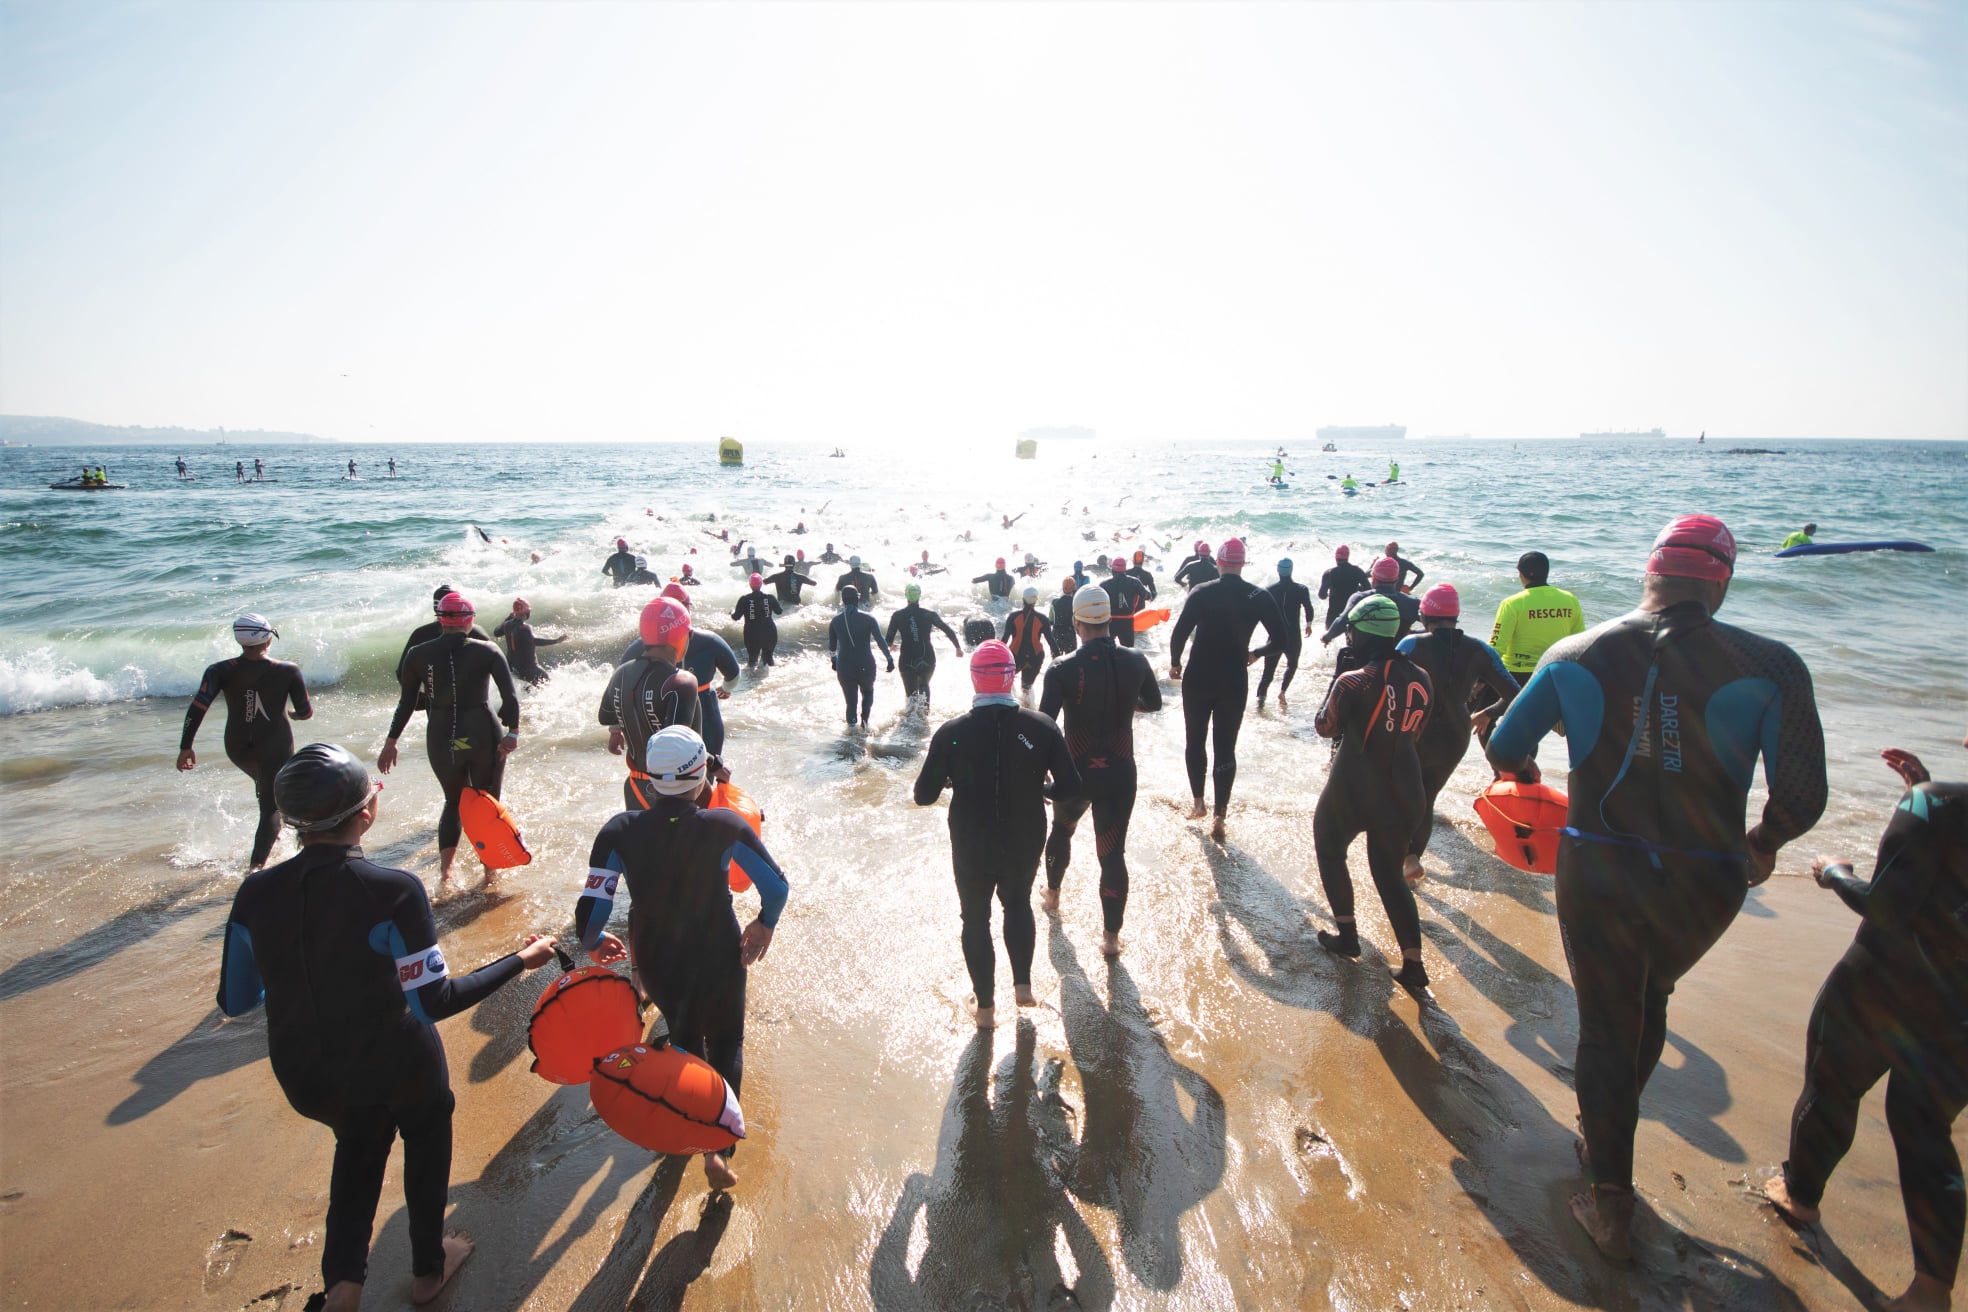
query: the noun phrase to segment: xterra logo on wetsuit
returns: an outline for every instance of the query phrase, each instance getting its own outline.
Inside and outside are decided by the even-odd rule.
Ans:
[[[400,987],[404,992],[412,992],[446,975],[447,966],[441,949],[435,946],[427,950],[409,954],[395,960]]]

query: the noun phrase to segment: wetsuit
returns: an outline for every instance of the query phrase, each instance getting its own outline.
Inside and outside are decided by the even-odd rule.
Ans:
[[[1498,605],[1490,645],[1501,655],[1505,668],[1522,681],[1535,671],[1542,654],[1558,640],[1585,631],[1581,605],[1572,593],[1542,584],[1511,596]]]
[[[643,568],[642,563],[634,554],[625,549],[619,549],[602,564],[601,572],[610,577],[616,587],[628,586],[639,569]]]
[[[835,591],[837,596],[844,587],[853,586],[857,588],[863,603],[871,602],[879,593],[876,581],[872,574],[863,569],[855,568],[840,576],[837,582]]]
[[[774,587],[777,600],[784,606],[797,605],[802,601],[801,588],[817,585],[811,579],[791,568],[787,568],[762,579],[762,583]]]
[[[427,711],[426,755],[446,797],[438,828],[439,849],[456,848],[460,837],[459,802],[464,787],[473,786],[497,798],[501,792],[505,757],[496,749],[505,734],[517,734],[521,710],[510,670],[502,652],[488,640],[451,632],[411,649],[399,675],[401,692],[387,737],[398,740],[421,695]],[[489,686],[496,684],[501,700],[496,720],[487,700]]]
[[[1050,609],[1050,629],[1054,636],[1054,649],[1057,656],[1072,652],[1078,645],[1077,631],[1074,627],[1073,612],[1074,597],[1072,593],[1063,593],[1052,598]]]
[[[1880,843],[1871,884],[1852,879],[1848,867],[1832,868],[1833,888],[1863,919],[1852,945],[1832,970],[1814,1004],[1807,1033],[1804,1083],[1793,1116],[1784,1180],[1794,1200],[1815,1207],[1855,1135],[1862,1098],[1883,1077],[1887,1078],[1886,1117],[1893,1140],[1916,1270],[1952,1287],[1958,1271],[1968,1204],[1964,1199],[1961,1162],[1951,1140],[1951,1126],[1968,1103],[1968,785],[1931,783],[1916,785],[1902,797]]]
[[[1270,596],[1239,576],[1216,577],[1196,587],[1187,598],[1171,639],[1171,661],[1182,667],[1181,684],[1186,740],[1185,759],[1193,798],[1201,798],[1211,750],[1214,755],[1214,802],[1217,815],[1226,812],[1236,773],[1235,749],[1248,695],[1247,652],[1253,630],[1262,624],[1270,644],[1282,646],[1285,640],[1277,607]],[[1193,632],[1197,642],[1190,662],[1182,664],[1183,650]]]
[[[1046,673],[1040,711],[1056,721],[1063,710],[1065,744],[1082,781],[1082,796],[1055,800],[1053,825],[1044,853],[1049,888],[1059,889],[1071,859],[1071,842],[1081,818],[1091,809],[1100,874],[1099,886],[1105,929],[1116,934],[1122,927],[1129,885],[1125,853],[1127,833],[1136,798],[1137,776],[1133,750],[1133,718],[1136,710],[1159,711],[1162,705],[1160,687],[1147,658],[1104,637],[1089,640],[1077,653],[1057,662]]]
[[[1402,593],[1392,581],[1371,586],[1352,595],[1339,610],[1337,616],[1329,624],[1321,640],[1329,642],[1341,638],[1346,632],[1345,617],[1357,603],[1377,593],[1395,602],[1400,614],[1401,626],[1397,637],[1404,637],[1420,623],[1420,600],[1409,594]],[[1346,663],[1341,661],[1342,670]]]
[[[846,703],[846,717],[851,726],[857,719],[857,697],[859,704],[858,722],[865,728],[868,723],[876,674],[873,646],[879,644],[891,672],[896,666],[888,643],[876,619],[855,607],[848,607],[831,620],[828,633],[828,648]]]
[[[1424,575],[1424,571],[1407,559],[1397,555],[1388,558],[1394,560],[1399,568],[1399,573],[1395,582],[1398,590],[1407,591],[1418,585]]]
[[[315,844],[291,859],[245,878],[235,897],[226,926],[217,1004],[227,1016],[239,1017],[265,1001],[271,1069],[294,1110],[333,1129],[336,1139],[321,1267],[325,1285],[364,1281],[371,1232],[392,1142],[399,1132],[404,1140],[403,1179],[414,1275],[435,1276],[443,1267],[442,1239],[452,1147],[453,1097],[437,1022],[468,1009],[521,972],[518,955],[508,955],[464,977],[450,976],[423,885],[414,875],[366,861],[359,846]]]
[[[960,901],[963,953],[979,1007],[994,1006],[995,955],[990,936],[990,901],[995,894],[1003,910],[1003,934],[1016,986],[1029,986],[1036,934],[1029,894],[1046,840],[1045,779],[1050,773],[1054,801],[1079,796],[1082,785],[1058,727],[1044,716],[1011,703],[1009,698],[992,698],[942,725],[932,738],[913,793],[917,805],[932,805],[948,785],[953,791],[948,820],[954,872]]]
[[[701,1057],[724,1077],[735,1097],[742,1086],[747,970],[740,962],[740,932],[726,873],[734,861],[748,874],[761,897],[760,924],[775,928],[789,895],[788,882],[762,841],[735,811],[700,808],[694,798],[663,796],[648,810],[617,814],[599,830],[591,850],[589,872],[574,914],[582,945],[592,951],[606,927],[623,882],[630,900],[626,938],[639,988],[662,1012],[672,1045]]]
[[[1349,562],[1339,562],[1322,575],[1317,597],[1327,601],[1325,624],[1330,630],[1345,613],[1348,599],[1371,588],[1371,580],[1365,571]]]
[[[1144,565],[1136,565],[1124,571],[1127,576],[1135,580],[1141,587],[1146,598],[1151,601],[1157,598],[1157,590],[1153,575]]]
[[[1333,915],[1342,923],[1354,915],[1353,889],[1346,853],[1355,837],[1365,833],[1369,871],[1398,943],[1404,952],[1422,947],[1418,913],[1412,892],[1403,876],[1404,854],[1417,822],[1428,814],[1418,745],[1436,698],[1428,674],[1408,658],[1385,650],[1385,639],[1365,666],[1335,677],[1314,723],[1318,734],[1338,740],[1338,750],[1314,812],[1313,836],[1320,877]]]
[[[395,677],[400,684],[403,678],[405,665],[413,649],[442,635],[445,631],[442,625],[433,620],[415,628],[406,641],[395,670]],[[469,637],[483,641],[491,641],[491,636],[474,624],[469,631]],[[428,701],[424,691],[419,686],[414,707],[419,710],[427,709]]]
[[[529,622],[516,615],[510,615],[493,630],[493,636],[505,640],[509,666],[513,672],[530,684],[537,684],[548,679],[548,674],[538,663],[536,648],[554,645],[567,641],[565,637],[541,639],[535,634]]]
[[[692,627],[682,666],[696,677],[699,685],[701,735],[710,754],[715,757],[722,757],[726,739],[726,732],[721,710],[721,701],[713,684],[716,675],[721,674],[728,680],[736,679],[741,671],[737,656],[727,641],[715,633]]]
[[[743,621],[742,635],[748,665],[755,666],[761,662],[769,666],[773,664],[778,634],[774,617],[783,612],[779,602],[762,590],[748,592],[740,598],[731,613],[731,619]]]
[[[1313,618],[1313,603],[1309,589],[1287,576],[1263,589],[1271,597],[1281,618],[1283,635],[1282,641],[1257,648],[1252,654],[1263,656],[1263,668],[1257,691],[1257,704],[1262,707],[1280,659],[1285,661],[1285,669],[1278,689],[1281,697],[1288,692],[1298,667],[1303,645],[1301,617],[1305,628],[1310,628]]]
[[[660,728],[681,724],[702,735],[702,703],[689,679],[678,680],[679,667],[657,657],[640,654],[618,666],[605,689],[597,715],[600,725],[623,730],[628,777],[624,783],[624,805],[631,810],[648,809],[658,797],[645,772],[647,742]]]
[[[1192,556],[1179,568],[1174,577],[1174,581],[1192,590],[1201,584],[1216,579],[1220,576],[1220,571],[1214,559],[1208,556]]]
[[[1520,685],[1504,668],[1493,649],[1454,628],[1413,635],[1401,640],[1397,649],[1428,674],[1434,691],[1434,706],[1417,745],[1426,802],[1406,850],[1417,858],[1424,852],[1432,834],[1435,803],[1447,781],[1467,753],[1471,738],[1471,694],[1479,685],[1494,695],[1480,709],[1485,713],[1498,713],[1516,697]]]
[[[278,835],[280,822],[274,797],[273,778],[293,754],[293,734],[286,715],[289,703],[297,719],[308,719],[313,712],[300,668],[293,663],[241,656],[209,665],[186,713],[179,750],[191,751],[196,734],[211,703],[223,693],[229,711],[223,739],[228,760],[254,780],[259,816],[249,864],[257,867],[265,862]]]
[[[840,563],[844,558],[830,547],[817,558],[821,564],[833,564]]]
[[[928,697],[936,659],[933,643],[934,632],[939,630],[949,637],[958,654],[962,655],[962,647],[957,635],[938,613],[922,608],[919,604],[910,603],[892,614],[886,629],[885,640],[896,645],[898,666],[906,695]]]
[[[1131,617],[1145,607],[1148,596],[1132,576],[1122,572],[1101,581],[1100,585],[1110,598],[1110,634],[1116,643],[1124,647],[1133,647],[1136,635]]]
[[[1013,575],[1003,569],[971,579],[972,584],[983,583],[987,585],[990,596],[994,598],[1009,598],[1016,581]]]
[[[1655,613],[1635,612],[1556,643],[1492,734],[1488,758],[1503,769],[1515,769],[1562,718],[1570,757],[1568,825],[1560,842],[1556,872],[1557,913],[1580,1012],[1575,1086],[1595,1180],[1628,1189],[1639,1096],[1659,1059],[1665,1037],[1667,1001],[1674,985],[1720,937],[1744,904],[1749,845],[1768,853],[1808,831],[1825,808],[1826,790],[1823,741],[1808,670],[1790,648],[1714,620],[1692,600]],[[1744,808],[1759,753],[1764,760],[1769,796],[1759,826],[1745,834]]]
[[[1045,616],[1034,607],[1022,607],[1006,618],[1000,637],[1012,650],[1024,689],[1029,689],[1035,684],[1048,647],[1057,653],[1050,626]]]

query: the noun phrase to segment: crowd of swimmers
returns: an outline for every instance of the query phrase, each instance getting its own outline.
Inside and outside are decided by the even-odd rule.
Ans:
[[[1668,998],[1827,804],[1824,746],[1807,667],[1787,646],[1717,620],[1736,568],[1736,541],[1719,519],[1686,514],[1658,533],[1634,610],[1593,627],[1536,550],[1515,562],[1520,590],[1499,601],[1488,643],[1462,631],[1458,588],[1434,582],[1392,542],[1363,571],[1341,545],[1314,593],[1285,558],[1266,587],[1247,580],[1247,541],[1197,542],[1162,585],[1184,590],[1167,643],[1166,685],[1137,643],[1159,583],[1145,552],[1074,568],[1041,611],[1036,557],[975,577],[1007,614],[961,635],[910,584],[884,625],[870,609],[882,590],[857,555],[836,581],[826,647],[851,729],[866,728],[880,661],[925,712],[940,639],[968,661],[972,703],[934,729],[913,789],[920,806],[945,796],[964,957],[980,1029],[996,1023],[995,900],[1017,1005],[1033,1005],[1034,883],[1043,909],[1056,914],[1081,824],[1091,818],[1104,953],[1121,953],[1130,882],[1125,846],[1140,779],[1133,721],[1179,693],[1190,818],[1226,838],[1252,666],[1260,709],[1274,684],[1283,711],[1307,638],[1342,644],[1313,725],[1334,751],[1313,816],[1315,862],[1332,921],[1316,940],[1339,959],[1363,957],[1348,850],[1364,837],[1367,872],[1401,953],[1393,980],[1432,1006],[1416,898],[1437,797],[1475,740],[1500,780],[1538,781],[1538,745],[1554,730],[1566,737],[1569,807],[1556,861],[1556,913],[1578,1004],[1576,1086],[1585,1188],[1570,1211],[1609,1260],[1629,1261],[1638,1101],[1663,1051]],[[469,1007],[557,950],[545,935],[469,976],[449,974],[422,882],[361,855],[381,787],[349,752],[319,743],[295,753],[289,721],[312,713],[299,667],[269,658],[274,627],[249,614],[233,625],[241,655],[210,667],[187,713],[177,766],[194,768],[193,740],[208,707],[225,699],[227,757],[254,780],[261,819],[226,934],[219,1004],[233,1016],[265,1001],[273,1069],[295,1110],[332,1128],[337,1144],[323,1267],[327,1307],[355,1307],[390,1141],[402,1133],[416,1300],[435,1297],[470,1247],[442,1234],[453,1100],[435,1021]],[[1813,1005],[1788,1158],[1765,1195],[1793,1223],[1813,1224],[1828,1178],[1853,1141],[1861,1097],[1882,1078],[1917,1272],[1897,1312],[1944,1310],[1960,1264],[1965,1198],[1951,1127],[1968,1097],[1968,786],[1934,783],[1919,760],[1895,748],[1885,759],[1906,785],[1868,883],[1827,857],[1812,872],[1861,916],[1859,933]],[[765,955],[790,891],[780,863],[735,813],[709,807],[712,786],[729,777],[720,704],[740,670],[736,651],[693,620],[689,581],[680,574],[647,603],[597,708],[609,751],[624,757],[623,808],[597,835],[573,921],[597,964],[627,963],[674,1040],[741,1086],[746,970]],[[498,794],[522,724],[515,678],[544,679],[524,600],[488,635],[466,596],[446,583],[405,647],[379,772],[390,773],[412,716],[424,713],[426,757],[445,794],[437,832],[442,881],[453,879],[464,790]],[[754,568],[732,615],[751,669],[777,659],[777,619],[815,583],[802,552],[769,575]],[[737,860],[761,892],[758,916],[740,928],[725,872]],[[619,586],[655,581],[622,539],[603,571]],[[264,870],[281,820],[299,831],[300,855]],[[704,1160],[713,1189],[736,1184],[729,1151]],[[1753,825],[1745,811],[1759,757],[1769,796]],[[629,904],[622,938],[608,929],[624,892]]]

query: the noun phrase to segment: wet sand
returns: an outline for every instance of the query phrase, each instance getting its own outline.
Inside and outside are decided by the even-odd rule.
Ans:
[[[970,1027],[942,812],[904,805],[928,725],[892,719],[866,753],[847,739],[761,763],[769,838],[794,875],[794,897],[769,959],[752,976],[740,1189],[712,1201],[697,1163],[652,1160],[601,1125],[580,1088],[556,1091],[528,1072],[523,1021],[552,966],[443,1026],[459,1103],[450,1220],[479,1243],[442,1308],[512,1308],[1843,1308],[1904,1286],[1911,1268],[1879,1090],[1813,1235],[1793,1234],[1754,1192],[1782,1156],[1811,996],[1855,927],[1838,899],[1791,872],[1753,893],[1743,917],[1675,995],[1667,1055],[1642,1104],[1636,1269],[1616,1273],[1599,1260],[1564,1208],[1581,1183],[1572,1150],[1573,1003],[1553,920],[1551,881],[1503,867],[1476,831],[1463,775],[1445,796],[1420,899],[1438,1007],[1423,1008],[1389,982],[1392,939],[1355,850],[1363,960],[1327,957],[1312,932],[1330,923],[1311,863],[1310,699],[1251,724],[1229,842],[1220,848],[1180,818],[1169,770],[1179,717],[1143,729],[1157,763],[1135,816],[1127,953],[1102,960],[1091,841],[1080,843],[1059,919],[1040,918],[1036,1009],[1001,1008],[994,1033]],[[331,1137],[287,1110],[267,1066],[262,1021],[220,1022],[212,1006],[220,927],[237,878],[180,859],[166,842],[14,890],[0,960],[0,1303],[9,1308],[297,1309],[316,1287]],[[440,931],[458,968],[499,955],[527,930],[564,925],[598,794],[619,766],[549,720],[528,744],[553,764],[515,775],[544,858],[491,894],[472,889],[439,902]],[[385,1187],[365,1307],[407,1307],[409,1259],[395,1163]],[[425,789],[411,774],[370,854],[435,876]],[[14,860],[80,819],[17,791],[10,808],[37,836]],[[375,719],[328,702],[323,737]],[[1795,873],[1823,843],[1806,839],[1779,867]]]

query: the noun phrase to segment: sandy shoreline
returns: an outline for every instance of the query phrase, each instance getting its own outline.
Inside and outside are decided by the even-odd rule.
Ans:
[[[1309,808],[1239,807],[1228,847],[1207,843],[1159,796],[1138,811],[1129,952],[1114,970],[1100,960],[1090,860],[1072,870],[1063,920],[1042,924],[1035,983],[1043,1003],[980,1039],[964,1025],[954,897],[941,845],[898,856],[889,896],[871,897],[851,879],[801,889],[773,957],[753,977],[742,1185],[729,1205],[710,1205],[700,1171],[652,1161],[601,1126],[580,1089],[557,1092],[526,1071],[524,1016],[549,967],[443,1027],[459,1098],[451,1219],[480,1242],[447,1305],[456,1308],[762,1307],[1809,1308],[1854,1306],[1867,1280],[1896,1293],[1911,1269],[1878,1091],[1827,1200],[1827,1235],[1795,1237],[1749,1190],[1782,1155],[1810,998],[1854,926],[1837,899],[1793,875],[1774,879],[1676,996],[1668,1055],[1642,1106],[1637,1270],[1609,1272],[1564,1215],[1563,1198],[1576,1187],[1568,1080],[1574,1018],[1546,880],[1502,867],[1464,829],[1467,799],[1445,797],[1421,902],[1439,1009],[1423,1011],[1387,981],[1390,935],[1360,872],[1365,959],[1345,964],[1318,951],[1311,928],[1327,923],[1309,862]],[[331,1141],[286,1109],[265,1062],[260,1022],[218,1024],[210,999],[230,879],[189,876],[168,900],[153,899],[154,932],[91,960],[91,935],[0,971],[0,1019],[15,1057],[0,1078],[0,1299],[8,1307],[296,1309],[314,1288]],[[462,963],[490,956],[566,900],[543,873],[538,893],[466,894],[440,904],[440,926]],[[395,1167],[379,1218],[367,1307],[407,1305],[407,1253]],[[95,1014],[117,1017],[113,1033],[91,1034]]]

